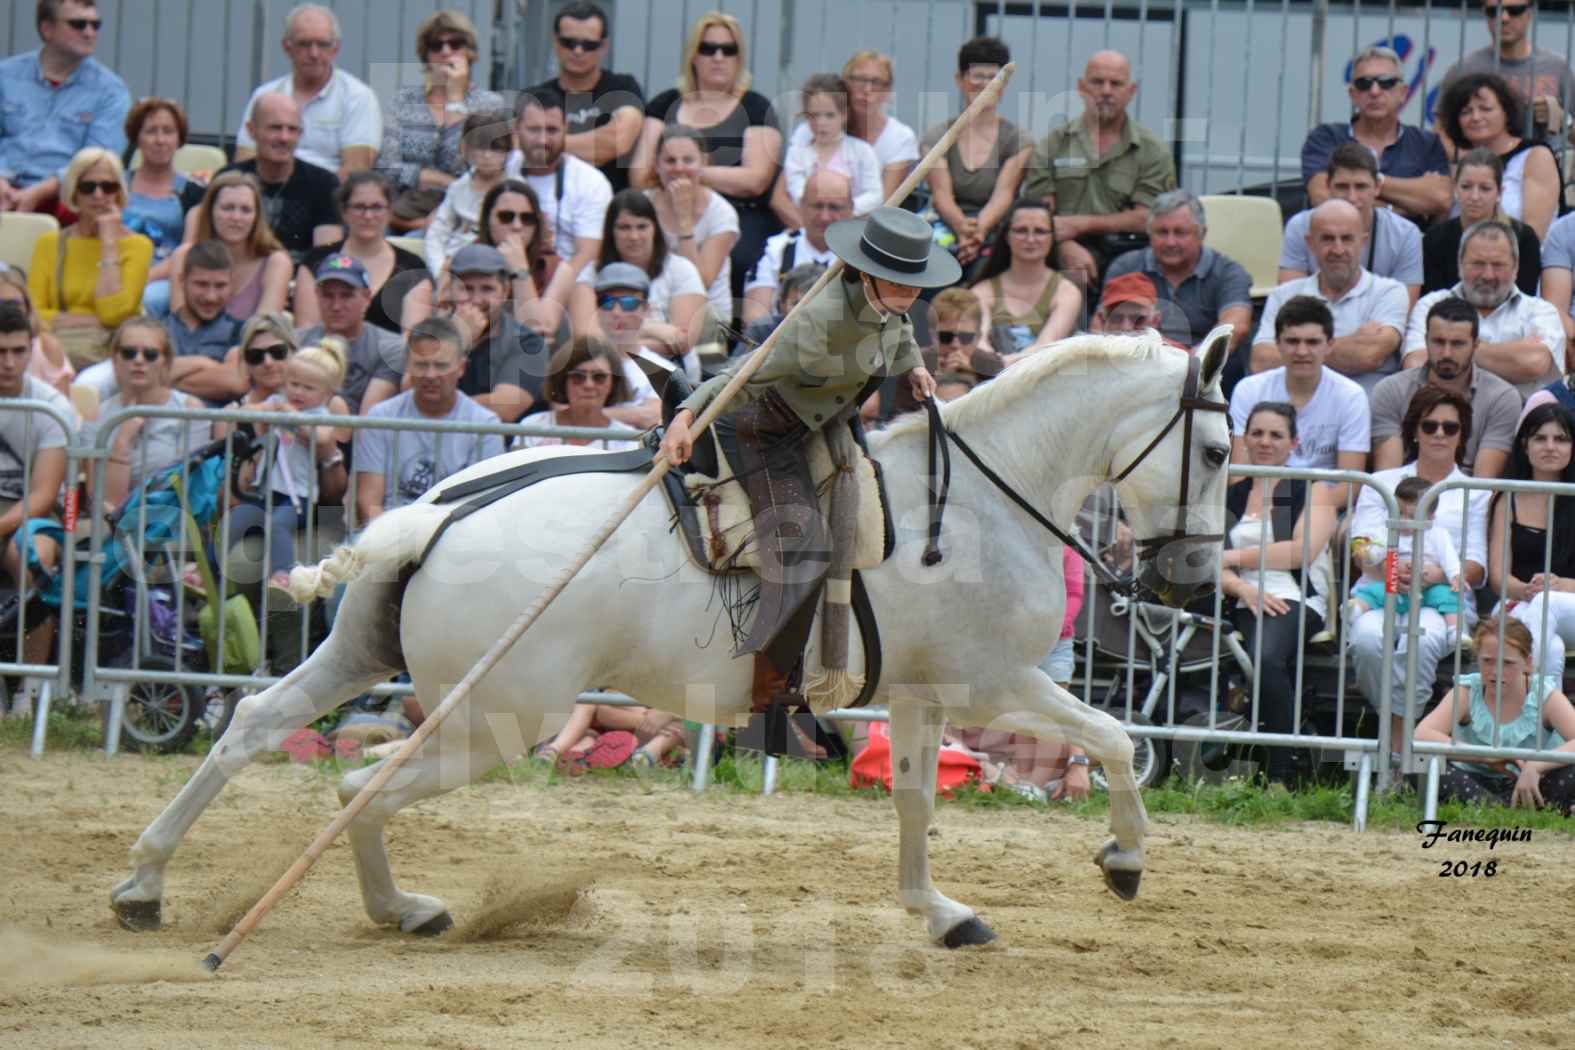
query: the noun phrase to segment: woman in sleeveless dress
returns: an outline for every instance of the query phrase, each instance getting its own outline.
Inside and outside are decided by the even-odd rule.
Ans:
[[[275,236],[262,209],[262,188],[254,176],[233,170],[219,174],[210,185],[201,205],[191,214],[186,241],[174,256],[170,311],[177,314],[184,304],[183,280],[186,256],[192,245],[215,238],[225,244],[231,256],[231,297],[224,310],[233,318],[244,322],[259,313],[282,311],[286,307],[292,268],[290,257]]]
[[[990,253],[972,289],[985,311],[989,336],[984,348],[1000,353],[1010,363],[1014,356],[1069,336],[1077,326],[1083,309],[1082,293],[1075,284],[1049,266],[1049,260],[1053,249],[1051,213],[1044,201],[1026,198],[1015,201],[1000,225]]]
[[[1519,135],[1528,125],[1524,104],[1504,77],[1490,73],[1465,74],[1454,81],[1439,101],[1439,127],[1458,149],[1487,148],[1504,162],[1503,190],[1500,203],[1505,213],[1531,227],[1540,239],[1546,238],[1550,225],[1558,213],[1558,199],[1561,183],[1557,162],[1551,149],[1542,143]]]

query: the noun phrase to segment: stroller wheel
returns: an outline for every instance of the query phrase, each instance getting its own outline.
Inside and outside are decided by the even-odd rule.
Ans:
[[[198,687],[162,682],[139,681],[131,684],[122,723],[122,743],[128,750],[167,753],[183,750],[200,728],[206,705],[203,691]],[[173,665],[158,658],[143,660],[142,669],[161,671],[173,670]]]

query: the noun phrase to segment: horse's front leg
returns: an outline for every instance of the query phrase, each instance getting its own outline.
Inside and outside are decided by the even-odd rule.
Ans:
[[[930,937],[950,948],[993,941],[995,933],[979,920],[973,910],[939,893],[931,882],[928,854],[928,836],[935,800],[938,756],[945,714],[939,706],[913,698],[892,698],[889,704],[893,779],[893,797],[899,820],[899,900],[909,913],[924,915]]]
[[[1147,824],[1146,812],[1133,770],[1133,743],[1118,721],[1105,712],[1089,706],[1055,683],[1039,668],[1027,668],[995,696],[984,701],[997,712],[989,721],[989,728],[1022,733],[1041,739],[1061,739],[1088,752],[1092,760],[1102,763],[1109,786],[1112,838],[1095,857],[1110,890],[1126,901],[1136,897],[1144,866],[1143,840]]]

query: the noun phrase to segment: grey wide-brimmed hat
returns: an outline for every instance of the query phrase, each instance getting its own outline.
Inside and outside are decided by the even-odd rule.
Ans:
[[[872,276],[910,287],[925,288],[945,287],[956,283],[961,275],[961,267],[952,255],[933,243],[933,232],[930,224],[904,209],[882,206],[865,217],[838,221],[827,228],[824,239],[831,250],[848,265]]]

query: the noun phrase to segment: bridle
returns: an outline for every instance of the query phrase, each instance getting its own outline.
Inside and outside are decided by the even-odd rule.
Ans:
[[[922,561],[927,567],[939,564],[944,556],[938,545],[950,481],[950,460],[947,442],[955,444],[984,476],[1021,509],[1083,558],[1106,586],[1120,594],[1133,598],[1139,590],[1135,580],[1116,575],[1075,536],[1061,529],[989,467],[959,435],[945,427],[933,397],[925,402],[930,420],[929,468],[930,510],[929,539]],[[1207,543],[1223,541],[1223,534],[1192,534],[1186,530],[1186,509],[1189,491],[1195,416],[1198,411],[1228,413],[1228,404],[1201,397],[1201,360],[1195,355],[1189,355],[1187,374],[1177,409],[1168,422],[1129,464],[1110,479],[1117,484],[1127,478],[1179,423],[1183,429],[1182,464],[1175,527],[1137,541],[1138,560],[1154,558],[1165,546],[1180,541]],[[941,462],[941,472],[937,478],[937,457]]]

